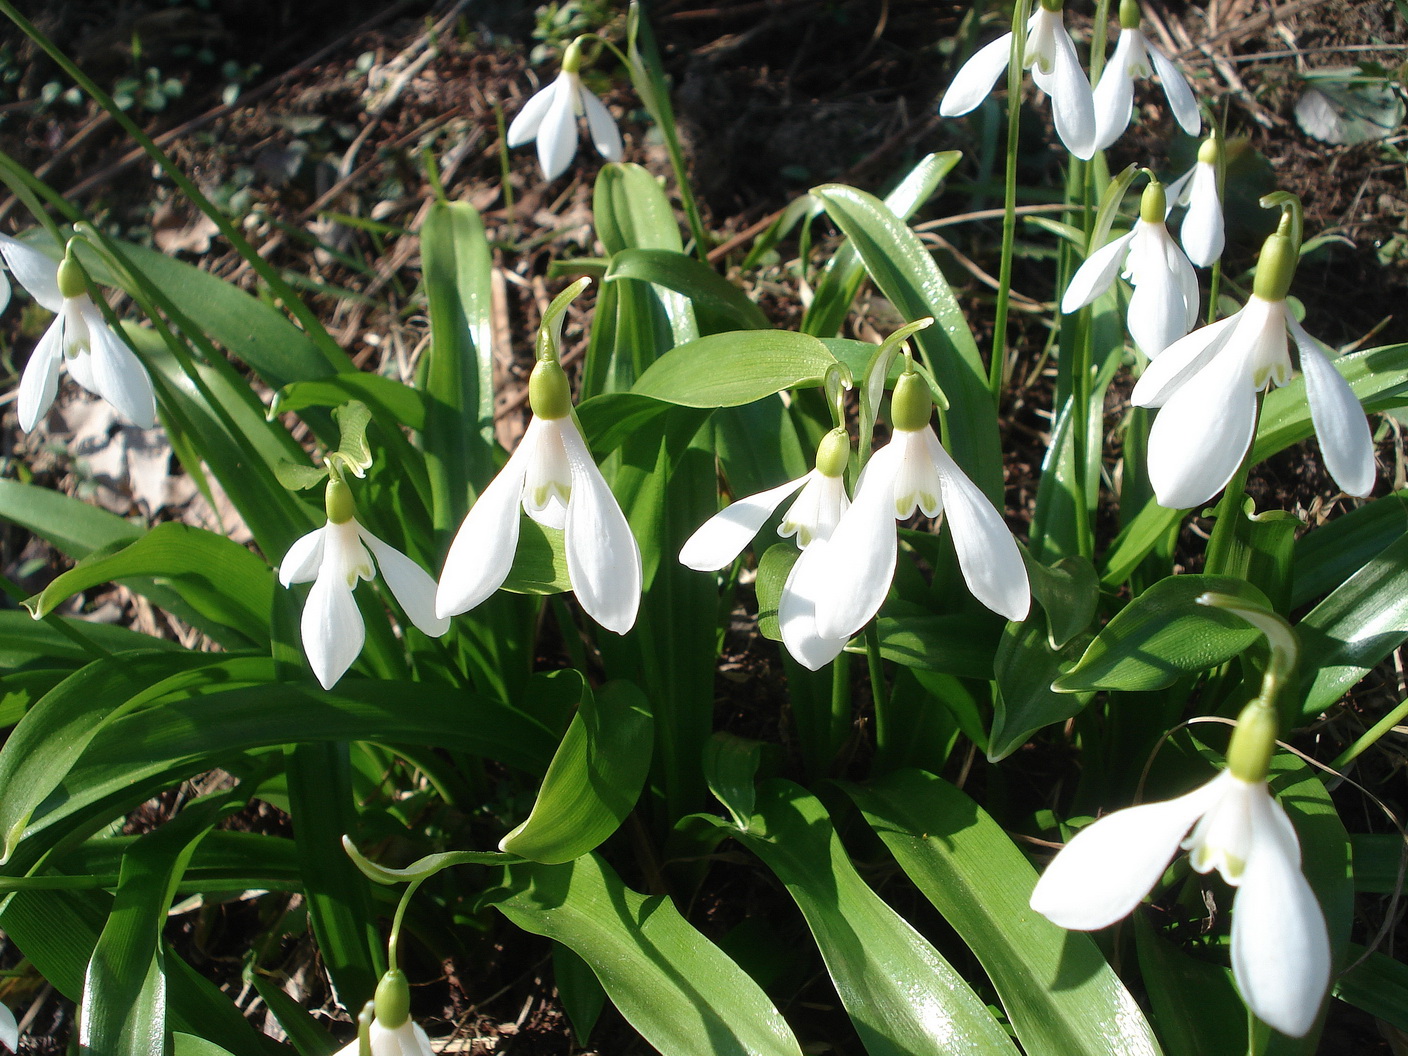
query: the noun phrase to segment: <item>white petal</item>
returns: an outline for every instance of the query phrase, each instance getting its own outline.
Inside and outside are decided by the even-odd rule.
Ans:
[[[1187,195],[1188,209],[1180,229],[1180,239],[1189,259],[1198,266],[1207,267],[1221,257],[1225,242],[1223,211],[1218,193],[1215,167],[1207,163],[1198,163],[1190,173]]]
[[[558,82],[562,74],[557,79],[534,94],[517,114],[507,130],[507,144],[510,148],[519,146],[535,138],[546,114],[555,96]]]
[[[1171,395],[1155,418],[1148,440],[1148,474],[1159,504],[1172,509],[1189,509],[1208,501],[1229,482],[1251,443],[1255,421],[1255,393],[1246,356],[1230,347]]]
[[[1131,61],[1143,55],[1131,55],[1132,51],[1141,51],[1142,35],[1136,30],[1121,30],[1115,51],[1106,64],[1092,95],[1096,126],[1095,149],[1105,149],[1115,142],[1129,125],[1133,111],[1133,79]]]
[[[1162,85],[1171,110],[1177,122],[1187,135],[1196,137],[1201,132],[1201,119],[1196,100],[1191,88],[1179,69],[1152,44],[1147,44],[1147,51]]]
[[[1091,253],[1074,274],[1062,299],[1061,311],[1067,315],[1093,302],[1109,288],[1120,271],[1136,231],[1132,231]]]
[[[968,478],[943,448],[931,429],[926,436],[942,484],[945,516],[953,538],[960,569],[971,592],[985,606],[1012,621],[1025,620],[1030,608],[1030,587],[1022,556],[1009,530],[990,501]]]
[[[572,486],[564,538],[570,583],[584,610],[601,626],[623,635],[635,624],[642,587],[642,568],[639,548],[625,516],[587,448],[572,418],[560,419],[562,440],[572,471]]]
[[[316,577],[323,556],[325,533],[325,525],[307,533],[294,542],[287,552],[280,566],[279,578],[282,585],[287,587],[294,583],[300,583],[312,580]]]
[[[1220,793],[1216,779],[1187,794],[1172,800],[1129,808],[1112,813],[1081,830],[1053,860],[1036,884],[1030,899],[1030,907],[1063,928],[1088,931],[1106,927],[1128,915],[1160,878],[1184,834]]]
[[[3,312],[10,302],[12,292],[11,285],[8,279],[2,271],[0,271],[0,312]]]
[[[1331,954],[1323,913],[1301,870],[1299,846],[1294,831],[1280,805],[1264,792],[1254,807],[1251,849],[1232,912],[1231,951],[1234,977],[1250,1010],[1269,1025],[1291,1037],[1303,1037],[1315,1023],[1330,980]]]
[[[844,479],[813,472],[801,492],[786,512],[777,533],[783,538],[794,536],[799,549],[806,549],[814,540],[830,538],[851,503],[845,489]]]
[[[95,390],[122,415],[139,428],[153,428],[156,418],[155,400],[151,381],[146,369],[127,345],[109,328],[96,307],[90,302],[82,307],[83,318],[89,329],[92,376]]]
[[[715,571],[729,565],[756,534],[781,502],[800,488],[814,475],[815,471],[772,489],[738,500],[707,521],[689,538],[680,551],[679,560],[685,566],[698,571]]]
[[[576,152],[578,135],[575,105],[576,89],[569,75],[563,74],[553,85],[553,96],[539,128],[537,139],[539,161],[546,180],[550,182],[562,174],[570,165]]]
[[[519,535],[519,515],[526,473],[542,430],[541,420],[533,418],[515,452],[499,473],[480,495],[460,526],[448,552],[439,581],[435,602],[437,617],[444,618],[464,612],[480,604],[502,585],[511,569]]]
[[[1312,419],[1327,468],[1338,485],[1349,494],[1364,498],[1373,490],[1376,474],[1372,437],[1361,405],[1347,382],[1325,354],[1318,342],[1287,312],[1290,332],[1298,347]]]
[[[1160,223],[1150,223],[1140,220],[1136,229],[1146,243],[1140,256],[1141,266],[1128,308],[1127,325],[1131,335],[1142,352],[1152,360],[1189,331],[1189,323],[1183,273],[1171,270],[1168,249],[1173,249],[1178,261],[1192,274],[1191,266],[1172,243]]]
[[[941,116],[952,117],[965,114],[976,108],[991,91],[1008,64],[1012,45],[1012,33],[1004,34],[975,53],[959,70],[944,96],[939,109]]]
[[[429,1040],[423,1029],[412,1020],[408,1020],[396,1028],[387,1028],[377,1021],[373,1022],[370,1033],[370,1039],[374,1056],[432,1056]]]
[[[1240,312],[1194,331],[1168,347],[1146,368],[1132,391],[1131,400],[1134,405],[1144,407],[1160,407],[1181,387],[1185,384],[1220,351],[1234,332],[1240,317]]]
[[[1185,252],[1165,233],[1164,243],[1167,265],[1177,278],[1185,304],[1184,326],[1180,337],[1191,331],[1197,325],[1200,308],[1200,290],[1195,268]]]
[[[17,1052],[19,1035],[17,1019],[7,1005],[0,1004],[0,1044],[7,1048],[12,1052]]]
[[[339,567],[342,562],[325,557],[302,613],[301,628],[304,649],[311,668],[324,689],[331,689],[356,659],[364,645],[365,631],[346,573]]]
[[[778,616],[783,643],[793,657],[809,670],[816,671],[835,659],[845,647],[850,636],[824,638],[818,633],[816,622],[815,591],[823,583],[833,560],[827,540],[817,539],[802,552],[786,579],[779,599]]]
[[[57,280],[57,264],[54,259],[24,242],[5,236],[0,236],[0,254],[14,277],[36,302],[50,311],[59,312],[63,299],[60,293]]]
[[[1053,71],[1049,74],[1043,73],[1039,65],[1033,68],[1033,79],[1051,98],[1055,128],[1062,142],[1071,153],[1082,160],[1089,160],[1094,154],[1096,129],[1092,90],[1076,54],[1074,45],[1064,25],[1058,25],[1054,35]]]
[[[436,581],[427,572],[403,553],[381,540],[359,525],[359,538],[373,555],[383,578],[406,614],[419,630],[432,637],[439,637],[447,631],[450,623],[449,617],[440,617],[435,610]]]
[[[828,541],[825,552],[830,558],[822,565],[818,554],[807,566],[816,570],[803,587],[816,608],[816,634],[827,640],[847,639],[861,629],[878,611],[891,585],[898,556],[895,522],[896,483],[905,454],[901,430],[895,430],[895,438],[872,456],[859,483],[855,498]],[[808,547],[803,556],[810,556],[814,547]]]
[[[580,98],[588,125],[588,129],[595,147],[600,155],[610,161],[620,161],[623,156],[623,145],[618,126],[606,106],[589,90],[584,87],[580,91]]]
[[[60,367],[63,361],[62,347],[64,318],[62,314],[55,317],[32,352],[23,372],[18,393],[18,411],[20,428],[26,432],[31,432],[52,404],[56,393]]]
[[[1198,162],[1195,165],[1173,181],[1165,185],[1166,199],[1166,205],[1165,218],[1176,206],[1186,206],[1188,202],[1188,195],[1191,189],[1191,181],[1194,175],[1198,170]]]

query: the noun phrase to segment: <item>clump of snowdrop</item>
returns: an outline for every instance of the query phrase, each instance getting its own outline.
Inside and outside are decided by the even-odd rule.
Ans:
[[[623,144],[617,124],[604,104],[584,86],[580,75],[581,55],[581,37],[569,44],[563,56],[561,72],[551,83],[534,94],[509,126],[507,137],[509,147],[516,147],[536,139],[540,167],[546,180],[551,181],[566,171],[576,154],[578,139],[577,118],[585,116],[590,136],[597,151],[608,161],[620,161],[623,156]]]
[[[1286,302],[1299,254],[1299,203],[1284,214],[1278,231],[1266,239],[1258,262],[1252,294],[1246,305],[1232,316],[1190,334],[1169,346],[1146,370],[1131,393],[1136,406],[1160,408],[1148,436],[1148,470],[1158,503],[1169,508],[1187,509],[1205,503],[1227,485],[1253,442],[1260,394],[1272,384],[1286,385],[1293,369],[1287,339],[1294,340],[1315,430],[1327,468],[1338,485],[1351,496],[1367,496],[1374,486],[1375,466],[1371,435],[1362,408],[1346,380],[1331,362],[1335,354],[1303,329]]]
[[[1180,240],[1184,250],[1191,262],[1201,267],[1209,267],[1221,257],[1225,244],[1225,228],[1218,173],[1220,145],[1216,137],[1210,137],[1200,145],[1195,165],[1168,187],[1169,206],[1181,206],[1187,208],[1180,229]]]
[[[1116,141],[1128,127],[1133,113],[1134,80],[1158,76],[1171,110],[1180,127],[1190,136],[1197,136],[1201,129],[1201,118],[1193,92],[1178,68],[1151,43],[1140,27],[1141,15],[1138,0],[1121,0],[1119,11],[1121,30],[1114,52],[1104,67],[1092,94],[1096,127],[1094,143],[1096,149],[1106,149]]]
[[[583,278],[558,296],[546,312],[538,342],[538,360],[529,379],[529,402],[534,415],[515,452],[471,508],[455,536],[445,562],[436,596],[436,613],[446,618],[478,606],[503,584],[510,572],[520,532],[519,509],[545,527],[562,531],[570,583],[585,612],[606,629],[624,635],[635,623],[642,586],[641,554],[625,516],[592,457],[575,418],[567,378],[558,360],[558,338],[567,305],[590,281]]]
[[[1295,640],[1289,627],[1271,613],[1248,609],[1231,598],[1208,594],[1199,602],[1229,609],[1268,633],[1274,653],[1260,695],[1241,712],[1227,753],[1227,768],[1211,781],[1176,799],[1119,810],[1082,829],[1051,862],[1032,892],[1030,906],[1060,926],[1075,930],[1095,930],[1109,926],[1130,914],[1159,879],[1179,847],[1188,851],[1191,866],[1202,874],[1215,870],[1237,891],[1232,910],[1231,955],[1234,978],[1251,1012],[1276,1029],[1292,1037],[1303,1037],[1314,1024],[1330,981],[1331,955],[1324,915],[1302,872],[1298,837],[1285,812],[1269,791],[1267,779],[1277,737],[1276,693],[1284,675],[1294,664]]]
[[[1024,620],[1030,608],[1029,582],[1020,551],[997,510],[950,457],[929,424],[934,405],[928,384],[907,358],[907,368],[896,383],[891,402],[891,441],[870,458],[857,484],[854,500],[826,541],[812,541],[794,565],[780,598],[778,616],[784,644],[798,661],[814,671],[837,657],[849,639],[877,614],[893,580],[897,559],[897,523],[919,510],[929,517],[945,515],[957,553],[960,570],[970,590],[984,605],[1011,620]]]
[[[72,240],[58,265],[43,253],[8,237],[0,245],[0,251],[15,278],[38,303],[56,315],[36,346],[22,374],[18,395],[19,423],[24,432],[32,431],[49,409],[56,395],[61,369],[65,369],[80,386],[107,401],[127,420],[140,428],[152,428],[157,417],[152,383],[144,366],[120,336],[113,331],[88,293],[87,277],[73,253]],[[8,300],[8,284],[4,296]]]
[[[1024,51],[1024,65],[1032,71],[1033,80],[1051,99],[1055,128],[1063,144],[1076,157],[1088,160],[1095,151],[1096,124],[1092,90],[1078,59],[1072,39],[1064,25],[1062,0],[1041,0],[1028,22]],[[939,112],[946,117],[960,116],[976,108],[990,92],[1009,64],[1013,34],[1009,32],[980,49],[961,67],[943,98]]]
[[[1090,254],[1072,278],[1061,302],[1062,313],[1071,313],[1097,300],[1111,285],[1118,273],[1134,286],[1127,313],[1127,326],[1141,352],[1152,360],[1196,325],[1199,307],[1199,291],[1196,273],[1188,258],[1169,235],[1164,224],[1167,211],[1164,187],[1150,174],[1150,182],[1142,194],[1139,218],[1131,231]]]
[[[326,524],[294,542],[281,564],[280,581],[286,588],[294,583],[313,582],[301,617],[301,632],[304,650],[314,674],[325,689],[331,689],[360,654],[365,640],[365,628],[352,592],[358,580],[371,580],[379,569],[383,579],[415,627],[435,638],[447,631],[450,621],[435,614],[434,602],[436,585],[434,579],[410,558],[371,533],[357,522],[354,498],[339,469],[330,461],[331,476],[325,488]]]

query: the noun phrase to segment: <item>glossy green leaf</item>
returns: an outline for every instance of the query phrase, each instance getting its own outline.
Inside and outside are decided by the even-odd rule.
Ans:
[[[614,1005],[645,1039],[663,1054],[707,1053],[711,1056],[800,1056],[801,1050],[789,1027],[760,988],[733,962],[682,918],[667,897],[645,897],[627,888],[610,868],[593,854],[562,865],[525,864],[509,867],[504,887],[488,892],[483,899],[524,930],[544,935],[570,948],[591,966]]]
[[[1308,719],[1319,715],[1408,637],[1408,534],[1404,535],[1376,556],[1330,594],[1299,622],[1296,629],[1301,643],[1301,713]]]
[[[1347,956],[1353,967],[1337,978],[1332,989],[1335,997],[1392,1025],[1401,1031],[1408,1032],[1408,966],[1401,961],[1382,952],[1372,952],[1356,944],[1350,944]]]
[[[55,490],[8,479],[0,479],[0,519],[19,526],[48,542],[68,557],[81,559],[96,551],[127,545],[145,533],[145,527]]]
[[[468,507],[471,490],[483,487],[493,474],[494,414],[491,283],[492,258],[481,218],[470,203],[437,201],[431,204],[420,232],[432,340],[425,369],[426,409],[424,448],[433,496],[433,523],[439,532],[453,531]]]
[[[1021,623],[1008,623],[1003,632],[994,663],[997,690],[987,752],[990,762],[1001,760],[1026,743],[1036,731],[1074,716],[1084,709],[1094,695],[1090,692],[1060,692],[1057,688],[1060,680],[1079,658],[1088,639],[1086,635],[1078,636],[1059,649],[1052,648],[1046,615],[1042,614]]]
[[[762,742],[742,737],[719,730],[711,736],[704,749],[704,768],[707,782],[711,792],[729,811],[736,826],[746,827],[755,807],[755,782],[765,746]]]
[[[944,672],[960,677],[987,681],[993,678],[993,656],[1002,626],[1001,619],[974,615],[907,615],[882,617],[875,623],[882,657],[912,668]]]
[[[626,248],[613,255],[604,281],[634,280],[652,283],[687,297],[699,316],[716,318],[729,329],[768,329],[770,324],[766,316],[746,295],[743,290],[694,257],[666,249]]]
[[[592,851],[616,830],[635,805],[649,769],[653,743],[653,722],[647,701],[636,686],[623,680],[603,684],[594,694],[584,683],[579,708],[552,760],[528,817],[499,842],[503,851],[545,864],[561,864]]]
[[[36,621],[24,610],[0,610],[0,668],[11,671],[33,663],[81,665],[99,657],[56,628],[55,624],[63,624],[101,650],[116,652],[141,650],[182,652],[179,643],[166,639],[157,639],[123,627],[51,615],[43,621]]]
[[[1154,1022],[1170,1056],[1244,1056],[1247,1052],[1247,1013],[1227,967],[1195,957],[1159,934],[1143,911],[1136,911],[1133,919],[1139,965],[1149,993]]]
[[[1051,566],[1029,559],[1026,563],[1033,596],[1045,611],[1049,630],[1049,643],[1053,649],[1060,649],[1079,633],[1087,629],[1094,619],[1099,601],[1099,587],[1098,574],[1090,561],[1076,554],[1061,559]]]
[[[679,345],[654,362],[635,384],[631,392],[679,405],[702,408],[742,406],[786,389],[820,385],[835,360],[822,342],[808,335],[778,330],[757,330],[717,334]]]
[[[853,867],[822,803],[792,783],[774,779],[758,788],[755,813],[733,835],[772,869],[802,910],[839,994],[870,1056],[926,1056],[932,1054],[1016,1053],[1015,1047],[981,1000],[932,945],[867,886]]]
[[[946,443],[958,464],[989,498],[1000,504],[1002,497],[1002,465],[994,404],[987,385],[986,370],[966,320],[948,284],[930,254],[914,232],[878,199],[855,188],[828,184],[812,191],[823,203],[830,217],[851,241],[879,290],[889,299],[906,322],[932,316],[936,324],[916,334],[913,341],[953,406],[946,416]]]
[[[268,641],[268,620],[274,589],[273,574],[262,559],[222,535],[175,522],[162,524],[120,550],[106,556],[94,555],[56,578],[43,591],[25,603],[35,616],[44,616],[68,598],[91,587],[132,577],[160,577],[202,616],[235,632],[243,643],[256,644]]]
[[[503,589],[519,593],[538,595],[560,593],[571,589],[562,530],[544,528],[525,513],[521,513],[519,541],[509,574],[503,585]]]
[[[906,873],[973,951],[994,985],[1025,1052],[1032,1056],[1151,1056],[1160,1050],[1138,1006],[1088,935],[1062,929],[1030,910],[1028,902],[1038,876],[1024,855],[1000,827],[971,798],[941,779],[919,770],[903,770],[869,784],[844,786]]]
[[[1115,589],[1124,584],[1146,556],[1162,542],[1177,533],[1185,511],[1166,508],[1151,500],[1127,522],[1104,555],[1101,585],[1108,589]]]
[[[1220,576],[1184,575],[1161,580],[1127,605],[1101,630],[1074,668],[1057,679],[1053,687],[1060,692],[1087,692],[1097,690],[1152,690],[1168,687],[1185,675],[1196,673],[1229,660],[1258,640],[1259,633],[1233,614],[1196,603],[1195,598],[1208,591],[1231,595],[1267,609],[1270,605],[1262,592],[1244,581]]]
[[[1354,508],[1306,533],[1296,542],[1293,553],[1293,581],[1291,606],[1300,607],[1326,594],[1340,585],[1377,555],[1408,532],[1408,492],[1398,491]]]
[[[760,634],[773,641],[781,641],[781,633],[778,618],[778,608],[783,587],[793,567],[800,556],[800,552],[790,540],[770,545],[759,558],[755,588],[758,600],[758,627]]]
[[[337,407],[352,399],[365,403],[379,418],[384,417],[416,431],[424,430],[429,398],[424,393],[393,378],[362,372],[351,372],[311,381],[296,382],[284,387],[275,396],[270,413],[296,412],[312,407]]]

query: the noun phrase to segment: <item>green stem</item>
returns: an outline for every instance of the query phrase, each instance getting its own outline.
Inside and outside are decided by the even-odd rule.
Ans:
[[[1007,339],[1013,248],[1015,240],[1017,147],[1020,133],[1020,108],[1025,56],[1026,24],[1029,18],[1030,0],[1017,0],[1013,11],[1012,42],[1008,70],[1008,110],[1004,196],[1003,234],[995,315],[994,332],[989,365],[989,386],[995,401],[999,399],[1007,379]]]
[[[1099,487],[1089,477],[1091,394],[1091,368],[1093,357],[1094,332],[1093,307],[1088,306],[1079,312],[1071,373],[1072,422],[1075,469],[1073,484],[1076,513],[1076,532],[1078,552],[1091,560],[1094,556],[1094,539],[1090,516],[1092,487]],[[1093,164],[1073,159],[1081,189],[1082,227],[1089,241],[1094,221],[1092,177]]]
[[[1408,716],[1408,700],[1405,700],[1386,715],[1329,764],[1332,769],[1341,771]]]
[[[865,628],[865,636],[868,673],[871,687],[875,719],[875,745],[877,758],[883,758],[889,750],[890,735],[894,732],[889,726],[889,699],[885,683],[876,622],[872,619]]]
[[[850,721],[853,713],[853,707],[850,680],[850,669],[851,655],[843,651],[832,663],[832,688],[829,733],[843,728],[844,724]]]
[[[404,892],[395,912],[388,942],[387,963],[388,969],[395,969],[399,967],[399,942],[405,914],[411,899],[421,885],[431,874],[416,879],[409,884]]]

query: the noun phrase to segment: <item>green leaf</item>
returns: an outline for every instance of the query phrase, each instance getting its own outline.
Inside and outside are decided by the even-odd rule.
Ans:
[[[1339,976],[1334,985],[1333,992],[1335,997],[1392,1025],[1401,1031],[1408,1032],[1408,965],[1383,953],[1370,951],[1351,943],[1348,955],[1352,968]]]
[[[1133,1056],[1161,1051],[1138,1006],[1088,935],[1059,928],[1029,909],[1029,898],[1038,876],[1024,855],[998,825],[973,800],[943,780],[920,770],[903,770],[867,785],[843,785],[905,872],[975,954],[994,985],[1025,1052],[1032,1056]]]
[[[970,478],[999,506],[1002,499],[1002,464],[995,409],[988,388],[986,370],[966,320],[948,284],[924,244],[913,231],[879,200],[855,188],[828,184],[811,192],[821,200],[828,214],[855,247],[877,287],[908,322],[932,315],[936,323],[912,338],[952,405],[946,416],[946,446]]]
[[[0,519],[24,528],[52,545],[68,557],[81,559],[97,551],[126,545],[137,540],[145,531],[144,526],[127,520],[98,507],[53,490],[6,479],[0,479]]]
[[[1029,558],[1026,562],[1033,596],[1045,611],[1049,630],[1049,643],[1053,649],[1060,649],[1088,627],[1094,619],[1099,601],[1099,587],[1098,574],[1089,560],[1078,555],[1070,555],[1049,566]]]
[[[270,569],[261,558],[220,534],[177,523],[164,523],[112,554],[91,556],[58,577],[24,605],[37,617],[43,617],[71,596],[101,584],[137,577],[158,577],[204,618],[235,633],[233,644],[260,645],[268,642],[268,621],[275,587]]]
[[[564,592],[572,589],[567,567],[563,531],[545,528],[520,510],[520,536],[509,574],[503,585],[503,589],[523,594],[544,595]]]
[[[994,762],[1005,758],[1022,745],[1038,730],[1076,715],[1088,704],[1093,694],[1089,692],[1071,693],[1059,691],[1059,681],[1080,655],[1087,638],[1083,635],[1054,650],[1050,642],[1054,636],[1047,628],[1047,619],[1044,613],[1038,618],[1030,618],[1022,623],[1007,623],[994,662],[998,692],[995,698],[992,725],[987,751],[989,760]]]
[[[821,802],[792,783],[774,779],[758,788],[756,809],[745,828],[733,830],[732,835],[757,855],[787,888],[807,920],[837,990],[870,1056],[926,1056],[932,1054],[1016,1053],[1016,1048],[980,999],[938,952],[865,884],[850,861]]]
[[[718,730],[711,736],[704,749],[704,770],[710,791],[728,810],[736,827],[746,828],[755,806],[755,783],[765,745],[761,742]]]
[[[748,404],[787,389],[821,385],[828,368],[836,362],[822,341],[808,335],[778,330],[757,330],[716,334],[679,345],[656,360],[635,383],[631,392],[674,404],[698,408],[732,407]]]
[[[1223,663],[1254,644],[1260,634],[1233,614],[1196,603],[1195,598],[1208,591],[1227,594],[1263,608],[1271,608],[1263,593],[1244,581],[1220,576],[1185,575],[1162,579],[1132,601],[1104,627],[1073,668],[1056,680],[1053,687],[1059,692],[1088,692],[1100,689],[1138,691],[1160,689],[1173,685],[1179,678]]]
[[[1293,581],[1291,606],[1298,608],[1336,588],[1386,548],[1408,532],[1408,491],[1398,491],[1359,506],[1306,533],[1296,542],[1293,553]]]
[[[545,864],[562,864],[593,850],[616,830],[635,805],[649,769],[653,743],[653,722],[647,700],[631,682],[616,681],[605,684],[594,693],[583,683],[579,708],[554,756],[528,818],[499,841],[502,851]]]
[[[800,556],[800,552],[790,540],[770,545],[759,558],[755,588],[758,600],[758,627],[760,634],[773,641],[781,641],[778,607],[782,590],[793,566]]]
[[[373,464],[373,456],[367,441],[366,430],[372,419],[372,413],[369,407],[359,400],[351,400],[334,409],[333,416],[339,426],[340,438],[336,453],[347,468],[360,475]]]
[[[767,318],[740,288],[698,260],[681,252],[663,249],[627,248],[613,254],[604,281],[633,280],[648,282],[676,292],[690,299],[697,314],[707,317],[711,316],[724,325],[713,329],[768,329],[770,324]]]
[[[1107,589],[1113,590],[1124,584],[1147,555],[1164,540],[1176,533],[1185,511],[1166,508],[1150,500],[1121,530],[1104,556],[1104,570],[1100,584]]]
[[[492,258],[480,214],[468,202],[432,202],[421,229],[424,281],[429,308],[432,342],[425,371],[427,402],[425,426],[425,454],[432,485],[434,527],[441,532],[452,531],[468,506],[471,487],[483,487],[493,474],[492,306],[491,301]]]
[[[504,887],[488,892],[482,899],[524,930],[548,937],[570,948],[591,966],[613,1003],[645,1040],[664,1054],[707,1052],[712,1056],[801,1056],[801,1049],[787,1024],[755,982],[683,919],[667,897],[645,897],[625,887],[615,873],[594,854],[560,865],[523,864],[509,867]]]
[[[0,668],[12,671],[33,663],[82,665],[96,658],[92,652],[84,649],[73,639],[57,630],[55,623],[68,626],[101,650],[116,652],[139,650],[185,652],[178,642],[154,638],[122,627],[51,615],[42,622],[35,621],[27,612],[18,610],[0,610]]]
[[[1296,629],[1302,646],[1300,691],[1302,698],[1301,714],[1308,719],[1319,715],[1408,637],[1408,534],[1404,534],[1350,577],[1301,620]]]
[[[364,372],[339,374],[319,380],[296,382],[282,388],[274,397],[270,413],[297,412],[312,407],[337,407],[352,399],[359,400],[371,408],[377,417],[396,422],[418,432],[424,430],[430,397],[416,389],[392,378]]]
[[[993,656],[1001,629],[1001,619],[975,613],[968,615],[929,615],[881,617],[876,624],[882,657],[912,668],[944,672],[960,677],[986,681],[993,678]]]
[[[1160,935],[1142,910],[1134,914],[1138,961],[1148,989],[1155,1022],[1171,1056],[1246,1056],[1248,1012],[1237,992],[1229,968],[1194,957]]]
[[[275,475],[280,484],[292,491],[307,490],[324,482],[330,476],[330,471],[326,466],[318,467],[287,461],[280,461],[275,467]]]

